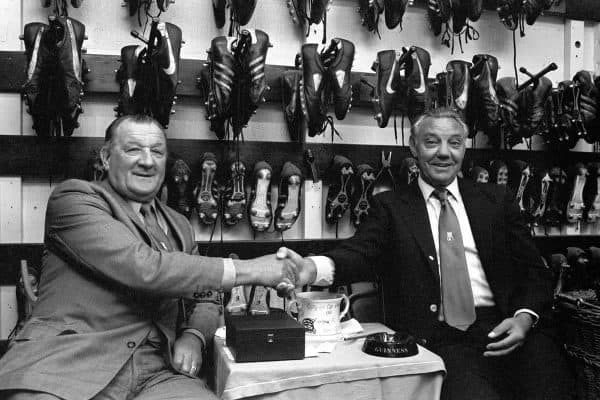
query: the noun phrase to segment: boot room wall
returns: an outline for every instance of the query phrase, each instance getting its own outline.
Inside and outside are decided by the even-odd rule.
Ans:
[[[381,39],[361,27],[357,10],[358,0],[334,0],[327,16],[327,38],[340,37],[351,41],[357,46],[353,72],[369,72],[378,51],[414,45],[428,49],[432,58],[430,77],[443,70],[450,59],[471,60],[474,54],[487,53],[497,56],[501,68],[497,77],[513,76],[513,54],[512,33],[501,24],[496,12],[485,10],[480,20],[473,24],[480,34],[480,39],[463,45],[464,54],[457,48],[454,55],[430,32],[424,6],[407,7],[402,30],[389,31],[381,21]],[[598,24],[541,16],[534,26],[527,26],[525,38],[517,38],[517,63],[531,71],[537,71],[555,61],[560,68],[548,75],[555,85],[563,79],[570,79],[577,70],[586,69],[600,72],[598,46],[600,35]],[[51,190],[63,177],[42,178],[38,177],[0,176],[0,244],[17,243],[41,243],[43,239],[43,224],[47,199]],[[69,8],[69,15],[85,24],[88,39],[84,44],[89,54],[118,55],[122,46],[136,43],[129,33],[132,29],[143,30],[118,0],[86,0],[80,9]],[[285,0],[259,0],[254,14],[247,27],[261,29],[268,33],[273,47],[268,51],[267,64],[293,65],[295,56],[304,42],[321,42],[321,27],[317,27],[307,38],[290,18]],[[210,0],[187,1],[177,0],[160,19],[179,25],[186,43],[182,47],[181,58],[204,60],[212,37],[228,34],[226,29],[216,29]],[[24,51],[20,37],[24,24],[37,21],[45,22],[51,9],[42,8],[38,0],[3,0],[0,4],[0,51]],[[378,129],[371,108],[355,107],[343,121],[335,122],[343,140],[334,137],[335,143],[396,146],[392,122],[386,129]],[[215,140],[199,97],[180,97],[167,133],[170,138],[204,140]],[[75,130],[74,137],[103,137],[105,128],[114,117],[113,107],[117,104],[117,94],[103,95],[85,93],[83,104],[85,113],[80,116],[81,127]],[[279,103],[265,103],[252,118],[244,132],[245,141],[268,141],[274,144],[290,141]],[[31,118],[24,110],[24,104],[18,94],[0,93],[0,135],[34,135]],[[336,238],[336,229],[323,221],[321,232],[309,231],[302,215],[293,227],[284,233],[284,239],[323,238]],[[253,240],[255,236],[245,221],[223,231],[223,240]],[[3,287],[0,302],[5,317],[9,307],[14,294],[14,287]],[[206,241],[210,238],[211,228],[199,225],[197,219],[193,218],[197,241]],[[337,235],[344,238],[353,234],[348,214],[339,224]],[[257,240],[281,238],[276,231],[256,234]],[[306,141],[326,144],[332,141],[328,133]],[[6,338],[5,329],[14,325],[3,320],[0,324],[0,338]],[[573,150],[591,151],[590,145],[581,144]],[[485,147],[485,137],[477,136],[477,147]],[[220,241],[221,233],[218,226],[213,237]],[[326,186],[322,191],[322,210],[327,192]],[[534,137],[533,149],[541,147]],[[305,202],[302,213],[312,205]],[[0,264],[0,272],[8,267]],[[357,166],[362,160],[352,160]]]

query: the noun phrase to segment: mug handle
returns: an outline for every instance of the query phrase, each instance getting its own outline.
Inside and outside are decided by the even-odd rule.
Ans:
[[[342,300],[345,301],[345,305],[344,309],[341,313],[339,319],[340,321],[345,317],[349,310],[350,304],[350,302],[348,297],[346,294],[342,294]]]
[[[292,310],[291,312],[292,306],[293,304],[297,304],[296,305],[297,310],[298,308],[299,303],[298,303],[297,299],[292,299],[288,304],[286,312],[289,316],[295,319],[297,319],[292,314]]]

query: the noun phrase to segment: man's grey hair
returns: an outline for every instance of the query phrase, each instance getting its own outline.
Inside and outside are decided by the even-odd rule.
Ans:
[[[428,110],[420,116],[418,118],[412,125],[411,130],[411,136],[416,136],[417,133],[420,126],[426,119],[433,118],[446,118],[455,120],[462,128],[464,132],[465,136],[467,136],[469,132],[469,128],[464,121],[460,113],[455,109],[451,107],[441,107]]]

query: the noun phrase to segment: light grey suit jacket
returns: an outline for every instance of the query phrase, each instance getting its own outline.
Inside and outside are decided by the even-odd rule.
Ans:
[[[125,200],[111,188],[108,182],[94,183],[78,180],[69,180],[60,184],[49,197],[45,225],[45,252],[42,264],[38,299],[31,318],[17,336],[0,362],[0,389],[26,389],[48,392],[67,399],[79,400],[92,397],[108,384],[144,340],[154,323],[167,338],[166,359],[171,363],[171,346],[179,330],[189,327],[199,329],[209,340],[217,327],[221,310],[219,305],[209,302],[199,303],[185,325],[176,327],[179,298],[198,299],[201,291],[212,291],[214,296],[222,283],[223,265],[220,259],[198,256],[192,228],[184,217],[156,200],[157,205],[170,225],[182,251],[169,253],[154,250],[139,218]]]

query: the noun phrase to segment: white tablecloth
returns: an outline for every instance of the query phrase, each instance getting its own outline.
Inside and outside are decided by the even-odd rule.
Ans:
[[[404,358],[389,358],[372,356],[362,352],[363,339],[339,342],[332,353],[320,353],[318,357],[307,358],[299,360],[247,363],[235,363],[223,340],[215,337],[215,382],[217,395],[226,400],[262,398],[260,399],[345,400],[432,400],[439,399],[445,368],[440,357],[420,346],[418,355]],[[388,330],[385,326],[375,323],[367,323],[362,325],[368,333]]]

